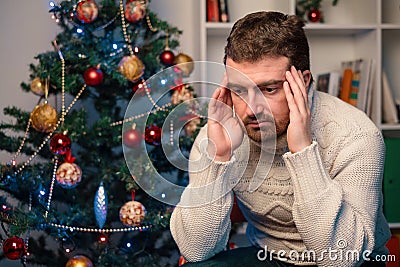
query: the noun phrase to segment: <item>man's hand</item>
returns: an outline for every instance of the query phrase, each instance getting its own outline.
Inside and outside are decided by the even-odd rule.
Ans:
[[[301,71],[297,71],[293,65],[290,71],[286,71],[286,80],[283,85],[290,112],[290,122],[287,131],[287,138],[289,150],[294,153],[299,151],[310,145],[312,141],[311,136],[310,110],[308,103],[308,94],[304,79]]]
[[[208,109],[208,137],[209,141],[207,149],[210,156],[215,156],[215,161],[229,161],[234,150],[239,147],[243,139],[244,132],[240,124],[239,118],[235,117],[232,110],[232,100],[230,90],[225,87],[226,79],[224,79],[223,86],[219,87],[213,94]]]

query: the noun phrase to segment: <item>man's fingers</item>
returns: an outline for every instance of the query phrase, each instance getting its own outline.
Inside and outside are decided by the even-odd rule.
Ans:
[[[304,78],[302,73],[299,69],[297,72],[297,79],[299,84],[301,84],[301,87],[300,88],[304,98],[305,98],[306,102],[308,100],[307,95],[307,91]],[[295,70],[294,66],[293,69]]]
[[[299,111],[302,113],[307,111],[308,104],[307,103],[307,95],[304,95],[304,89],[303,91],[304,86],[302,81],[294,67],[291,70],[286,72],[286,78],[289,84],[289,88]]]
[[[284,92],[285,90],[286,97],[288,104],[289,109],[291,113],[294,112],[299,112],[299,110],[296,103],[295,104],[294,96],[291,89],[289,84],[288,81],[285,81],[283,84]]]

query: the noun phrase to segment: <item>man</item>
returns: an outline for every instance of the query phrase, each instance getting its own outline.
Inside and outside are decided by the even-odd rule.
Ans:
[[[309,46],[303,29],[304,23],[297,17],[274,12],[257,12],[248,15],[236,22],[228,38],[225,53],[226,76],[222,86],[215,91],[210,102],[208,123],[200,132],[191,150],[190,181],[171,217],[171,232],[184,258],[198,266],[359,266],[385,266],[385,262],[379,262],[387,252],[385,245],[390,236],[390,230],[382,212],[382,197],[381,188],[384,158],[384,145],[381,133],[363,112],[337,98],[321,92],[314,91],[309,59]],[[230,216],[234,195],[248,223],[246,234],[253,247],[225,251],[230,229]]]

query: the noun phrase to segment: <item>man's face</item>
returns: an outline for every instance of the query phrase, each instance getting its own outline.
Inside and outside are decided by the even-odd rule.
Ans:
[[[277,57],[273,58],[267,58],[254,63],[244,62],[238,63],[228,58],[226,62],[227,68],[227,76],[228,82],[227,86],[231,91],[232,101],[236,115],[242,120],[245,128],[249,137],[256,142],[267,141],[285,134],[289,123],[289,110],[288,105],[283,87],[283,83],[286,79],[285,74],[290,67],[288,58],[284,57]],[[231,69],[235,69],[249,78],[248,79]]]

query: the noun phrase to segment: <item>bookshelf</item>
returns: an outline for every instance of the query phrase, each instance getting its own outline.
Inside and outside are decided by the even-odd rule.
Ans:
[[[371,114],[371,118],[382,132],[400,138],[400,124],[383,124],[382,109],[385,103],[382,103],[382,70],[386,71],[390,84],[393,85],[391,89],[394,99],[400,99],[400,52],[398,48],[400,41],[400,4],[398,0],[339,0],[337,6],[332,6],[332,0],[324,0],[321,7],[324,18],[324,23],[307,23],[305,30],[310,42],[311,70],[315,79],[319,74],[341,69],[339,64],[343,61],[362,58],[372,58],[376,63],[373,100],[372,104],[375,111]],[[251,0],[243,1],[227,0],[230,23],[206,22],[206,0],[203,0],[200,11],[201,16],[200,29],[200,60],[223,63],[223,50],[227,36],[234,22],[249,12],[260,10],[274,10],[295,15],[296,5],[296,0],[273,0],[267,1]],[[214,80],[218,79],[214,74],[203,70],[201,78]],[[207,88],[202,88],[201,96],[210,96],[212,92]],[[391,228],[400,228],[400,221],[390,223]]]

